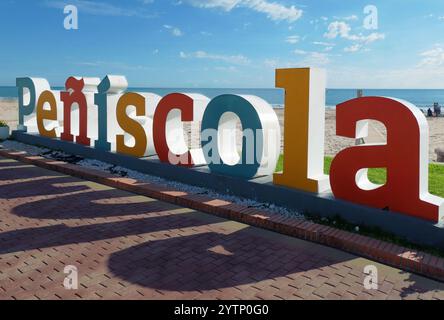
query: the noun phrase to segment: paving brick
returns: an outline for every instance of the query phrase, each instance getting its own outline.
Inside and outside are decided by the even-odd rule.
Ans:
[[[278,225],[282,232],[317,241],[345,245],[352,239],[360,239],[355,245],[367,247],[371,255],[384,250],[386,244],[346,232],[291,218],[287,218],[200,195],[192,195],[155,185],[142,183],[129,179],[111,177],[108,173],[98,174],[93,170],[82,168],[80,175],[90,180],[106,183],[108,187],[95,183],[15,162],[0,162],[0,299],[113,299],[391,299],[395,298],[424,299],[444,299],[444,287],[441,283],[387,267],[379,271],[380,281],[379,291],[367,293],[363,287],[363,267],[374,262],[316,244],[236,223],[170,204],[200,207],[222,217],[257,223],[267,228]],[[79,273],[79,290],[65,290],[62,284],[66,276],[63,269],[68,263],[77,266]],[[77,166],[28,156],[26,163],[42,163],[58,172],[75,173]],[[401,254],[419,264],[417,257],[399,247],[391,246],[389,258],[402,260]],[[441,260],[429,256],[421,260],[420,268],[437,270],[442,264]],[[140,194],[147,192],[170,203],[143,197],[134,202],[135,194],[109,187],[109,181],[117,187]],[[19,158],[20,153],[11,156]]]

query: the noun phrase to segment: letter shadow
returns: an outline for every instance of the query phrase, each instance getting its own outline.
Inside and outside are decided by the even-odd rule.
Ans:
[[[22,163],[18,162],[10,162],[6,163],[2,162],[4,163],[0,163],[0,168],[3,168],[0,171],[0,181],[19,179],[25,179],[41,177],[43,169],[35,167],[31,167],[27,164]],[[57,173],[45,170],[43,175],[52,176],[63,176]],[[3,169],[10,167],[12,169]]]
[[[143,286],[162,290],[189,291],[218,289],[259,282],[344,262],[353,256],[339,253],[335,258],[319,259],[311,244],[305,249],[280,240],[282,236],[268,238],[261,235],[267,232],[252,228],[248,228],[227,235],[211,232],[201,234],[147,242],[112,254],[108,261],[108,267],[114,275],[129,282]],[[29,197],[41,195],[57,195],[55,198],[21,204],[11,210],[14,214],[25,217],[43,219],[80,219],[132,215],[153,214],[146,218],[71,227],[61,224],[53,226],[17,230],[0,233],[0,255],[36,249],[40,249],[162,231],[212,225],[226,220],[209,216],[202,220],[202,214],[196,212],[172,214],[167,213],[180,208],[175,206],[147,198],[146,201],[131,203],[124,197],[131,197],[136,195],[110,188],[72,195],[66,193],[91,189],[88,185],[56,186],[65,183],[83,183],[78,179],[23,165],[23,168],[0,170],[0,181],[47,176],[53,176],[53,179],[37,180],[0,186],[0,198]],[[417,293],[429,292],[435,289],[436,282],[429,282],[427,286],[421,287],[425,280],[418,281],[418,275],[409,275],[410,283],[400,291],[402,297]],[[11,167],[21,167],[20,163],[6,163]],[[0,167],[4,167],[5,163],[0,163]],[[165,215],[158,216],[159,211]]]
[[[17,230],[0,233],[0,255],[5,254],[30,250],[48,248],[73,244],[84,243],[134,235],[157,232],[177,228],[187,228],[196,227],[210,223],[215,223],[220,222],[219,218],[213,217],[210,220],[206,219],[199,219],[200,213],[189,212],[191,213],[183,213],[122,221],[70,227],[62,224],[51,226]]]
[[[51,178],[39,180],[35,180],[24,182],[17,182],[5,185],[0,185],[0,198],[9,199],[50,195],[62,195],[62,194],[80,191],[89,189],[87,188],[89,187],[80,185],[64,186],[54,186],[58,184],[75,183],[79,181],[69,176],[63,176],[51,175]]]
[[[115,276],[138,285],[161,290],[183,291],[209,290],[226,288],[240,285],[260,282],[264,280],[290,275],[299,272],[323,267],[332,263],[338,263],[344,260],[332,261],[313,259],[311,254],[297,247],[274,242],[261,237],[255,237],[249,229],[243,230],[227,235],[212,232],[184,237],[148,242],[112,254],[109,260],[109,269]]]
[[[131,215],[140,215],[155,212],[160,212],[179,209],[179,207],[147,198],[140,202],[130,203],[127,197],[137,197],[137,195],[126,193],[122,191],[114,189],[108,190],[94,190],[90,192],[64,195],[54,198],[25,203],[13,208],[12,212],[16,215],[29,218],[46,219],[77,219],[100,218]]]
[[[147,242],[112,254],[108,263],[109,270],[116,276],[122,279],[138,285],[159,290],[178,291],[201,291],[227,288],[242,285],[257,283],[266,280],[289,276],[287,282],[291,283],[295,273],[304,272],[348,261],[354,257],[345,253],[339,253],[327,258],[317,255],[316,245],[311,243],[304,247],[292,245],[291,242],[285,242],[252,235],[256,229],[251,227],[228,235],[209,232],[202,234],[156,241]],[[413,293],[426,293],[434,290],[437,283],[423,279],[419,281],[419,277],[411,274],[405,288],[400,289],[400,296],[404,298]],[[444,290],[443,284],[440,290]]]

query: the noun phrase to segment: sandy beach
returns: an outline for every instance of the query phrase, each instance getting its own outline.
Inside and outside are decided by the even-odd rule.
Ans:
[[[325,154],[329,156],[334,156],[343,149],[355,145],[355,140],[346,138],[338,137],[336,134],[336,110],[328,108],[326,111],[325,136]],[[435,148],[444,148],[444,117],[439,118],[427,118],[429,126],[429,157],[430,161],[436,161],[437,157],[435,153]],[[368,143],[386,143],[386,131],[384,126],[380,122],[371,121],[370,125]],[[284,113],[283,109],[275,109],[281,124],[282,131],[284,137],[283,121],[284,117]]]
[[[12,130],[15,130],[18,124],[18,102],[17,100],[9,99],[0,99],[0,120],[2,120],[6,122]]]
[[[355,145],[354,139],[347,139],[336,136],[335,111],[334,109],[326,109],[325,151],[326,155],[333,156],[345,148]],[[430,150],[429,148],[430,161],[436,161],[435,149],[439,147],[444,148],[444,118],[428,118],[430,137]],[[17,100],[0,100],[0,120],[6,121],[12,130],[16,129],[18,122],[18,104]],[[379,123],[372,123],[372,128],[370,131],[370,138],[368,142],[374,143],[377,142],[384,142],[386,133],[384,126]],[[282,140],[284,140],[283,122],[284,118],[284,109],[275,109],[276,112],[280,121],[283,135]]]

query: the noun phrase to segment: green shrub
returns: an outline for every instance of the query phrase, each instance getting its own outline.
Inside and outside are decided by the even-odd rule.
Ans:
[[[8,126],[6,122],[2,120],[0,120],[0,127],[7,127]]]

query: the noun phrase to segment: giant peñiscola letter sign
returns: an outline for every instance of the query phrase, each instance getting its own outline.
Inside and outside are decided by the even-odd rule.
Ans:
[[[157,155],[160,161],[174,165],[186,166],[207,165],[213,173],[246,178],[273,174],[281,151],[281,133],[278,118],[270,105],[261,98],[247,95],[221,95],[211,100],[201,94],[174,93],[161,97],[155,94],[126,92],[128,84],[124,76],[107,76],[101,81],[97,78],[68,78],[65,91],[54,91],[44,78],[18,78],[16,83],[19,90],[19,130],[46,137],[75,143],[98,149],[142,158]],[[428,123],[420,110],[408,102],[392,98],[367,97],[350,100],[337,106],[337,135],[356,139],[367,137],[368,120],[376,120],[384,124],[387,130],[387,143],[383,145],[365,145],[348,148],[340,152],[333,160],[330,177],[323,174],[324,158],[325,99],[326,78],[325,70],[303,68],[299,69],[280,69],[276,71],[276,87],[285,89],[285,136],[283,172],[274,175],[274,184],[309,192],[318,193],[332,191],[336,198],[372,207],[382,208],[435,222],[443,221],[444,199],[431,195],[428,191]],[[368,180],[368,168],[387,168],[387,181],[385,185],[375,185]],[[241,146],[237,145],[238,121],[241,125]],[[198,137],[199,143],[190,143],[193,137]]]

